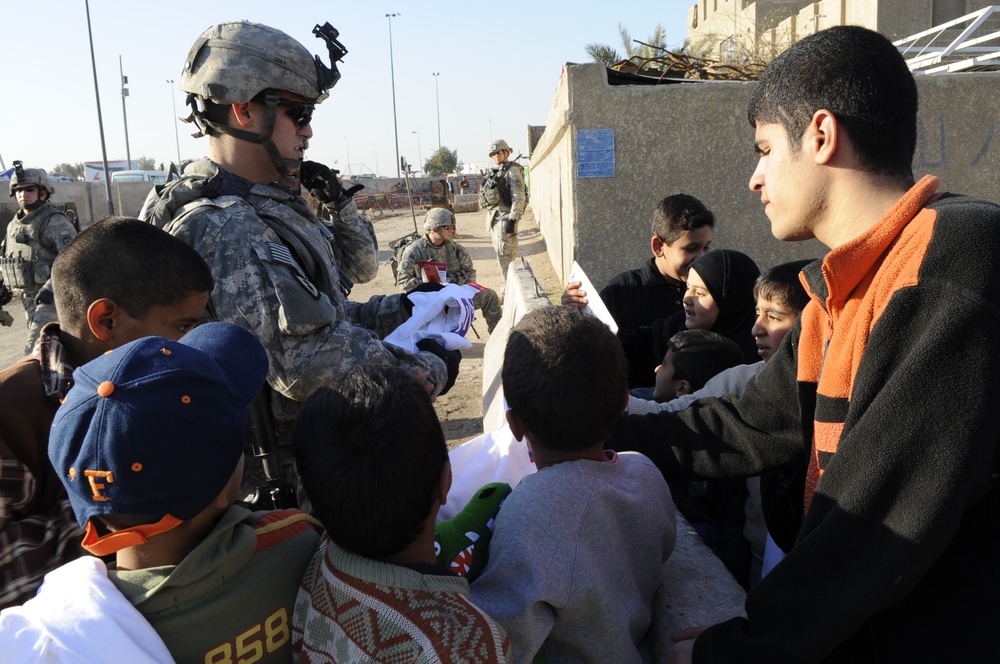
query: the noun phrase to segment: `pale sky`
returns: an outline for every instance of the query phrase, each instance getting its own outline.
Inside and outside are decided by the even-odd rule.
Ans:
[[[562,1],[451,2],[276,0],[174,0],[141,3],[133,0],[90,0],[90,16],[108,160],[126,159],[126,148],[120,88],[119,55],[129,83],[126,104],[129,146],[132,160],[147,155],[162,163],[177,160],[174,117],[185,116],[184,95],[177,87],[184,58],[197,36],[216,22],[245,19],[270,25],[291,35],[329,64],[325,44],[310,33],[315,23],[331,22],[349,53],[340,65],[342,78],[313,116],[314,135],[307,157],[353,173],[379,171],[382,176],[396,176],[387,12],[400,14],[392,20],[399,153],[414,165],[429,158],[439,146],[434,72],[438,72],[441,144],[457,151],[461,162],[484,163],[490,138],[506,138],[516,153],[526,151],[526,125],[545,125],[564,62],[588,62],[583,45],[592,42],[610,44],[623,53],[617,26],[622,21],[636,39],[645,40],[658,22],[666,28],[668,46],[680,46],[686,38],[686,14],[694,0],[670,0],[630,2]],[[84,0],[53,0],[29,5],[5,3],[0,38],[4,56],[5,90],[0,107],[0,158],[8,169],[14,160],[50,170],[57,164],[101,160],[102,152]],[[207,138],[193,139],[192,126],[178,121],[180,158],[197,158],[207,153]]]

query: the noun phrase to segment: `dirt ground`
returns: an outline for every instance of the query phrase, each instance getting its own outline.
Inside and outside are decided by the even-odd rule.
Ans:
[[[474,327],[478,335],[470,331],[468,338],[474,346],[464,351],[459,377],[449,393],[439,398],[435,404],[449,447],[453,447],[482,433],[482,380],[484,348],[489,336],[478,311]],[[485,223],[485,212],[456,214],[457,234],[455,240],[466,248],[473,260],[477,273],[476,282],[499,291],[499,268]],[[378,276],[371,282],[355,286],[350,299],[362,302],[372,294],[400,292],[392,280],[392,271],[388,263],[390,257],[389,242],[414,231],[414,220],[409,211],[397,211],[393,214],[382,217],[371,215],[379,242],[381,264]],[[519,226],[519,255],[528,261],[542,289],[551,299],[557,302],[563,290],[545,251],[544,243],[529,205],[529,207]],[[415,210],[417,225],[422,233],[423,210]]]
[[[484,346],[489,337],[485,322],[476,313],[475,332],[469,334],[474,346],[464,351],[459,377],[451,391],[437,400],[435,407],[440,418],[450,448],[482,433],[482,379]],[[393,282],[391,267],[387,264],[390,256],[389,242],[414,230],[413,217],[408,210],[384,215],[371,215],[379,241],[381,265],[377,277],[369,283],[356,285],[350,299],[362,302],[374,294],[400,292]],[[457,214],[458,235],[454,238],[468,250],[477,270],[477,281],[488,287],[499,289],[499,269],[484,221],[484,212]],[[544,244],[530,208],[520,224],[519,241],[519,255],[527,258],[543,291],[557,302],[563,290],[545,253]],[[0,367],[6,367],[21,357],[26,334],[23,310],[16,298],[4,308],[16,318],[13,327],[0,327]],[[423,210],[415,210],[417,225],[422,231]]]

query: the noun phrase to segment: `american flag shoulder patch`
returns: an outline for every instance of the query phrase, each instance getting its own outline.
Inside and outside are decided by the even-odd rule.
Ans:
[[[306,289],[314,299],[319,299],[319,292],[316,286],[307,278],[302,269],[295,260],[287,247],[280,243],[268,242],[268,248],[273,262],[287,266],[292,272],[295,277]]]

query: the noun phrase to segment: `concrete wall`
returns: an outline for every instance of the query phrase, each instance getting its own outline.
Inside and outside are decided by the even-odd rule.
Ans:
[[[55,194],[51,197],[54,203],[72,202],[76,204],[81,229],[87,228],[96,221],[108,216],[109,212],[107,191],[105,183],[71,182],[54,182]],[[114,204],[114,215],[136,217],[153,183],[148,182],[111,183],[111,199]]]
[[[822,256],[827,250],[817,242],[783,243],[774,239],[758,197],[746,186],[756,162],[746,108],[754,83],[714,81],[652,86],[608,85],[606,69],[600,64],[566,65],[544,132],[532,155],[532,206],[556,272],[565,279],[575,258],[598,287],[619,272],[640,264],[649,257],[650,224],[654,207],[663,196],[682,191],[698,197],[717,214],[715,247],[740,249],[754,258],[762,268],[793,259]],[[997,134],[1000,100],[996,95],[1000,73],[969,73],[916,77],[921,101],[914,169],[916,177],[930,172],[942,178],[944,189],[1000,200],[1000,138]],[[613,137],[613,164],[603,166],[609,177],[579,177],[578,165],[594,155],[586,153],[585,130],[608,129]]]

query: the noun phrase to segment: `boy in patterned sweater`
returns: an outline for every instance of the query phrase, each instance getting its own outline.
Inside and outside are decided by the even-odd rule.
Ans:
[[[502,627],[471,603],[468,581],[435,564],[434,526],[438,510],[446,500],[452,477],[444,435],[426,390],[404,371],[393,367],[361,365],[348,370],[336,386],[316,391],[299,413],[293,433],[296,463],[304,489],[327,532],[302,581],[293,616],[293,652],[299,662],[373,662],[377,661],[438,662],[510,662],[510,646]]]

